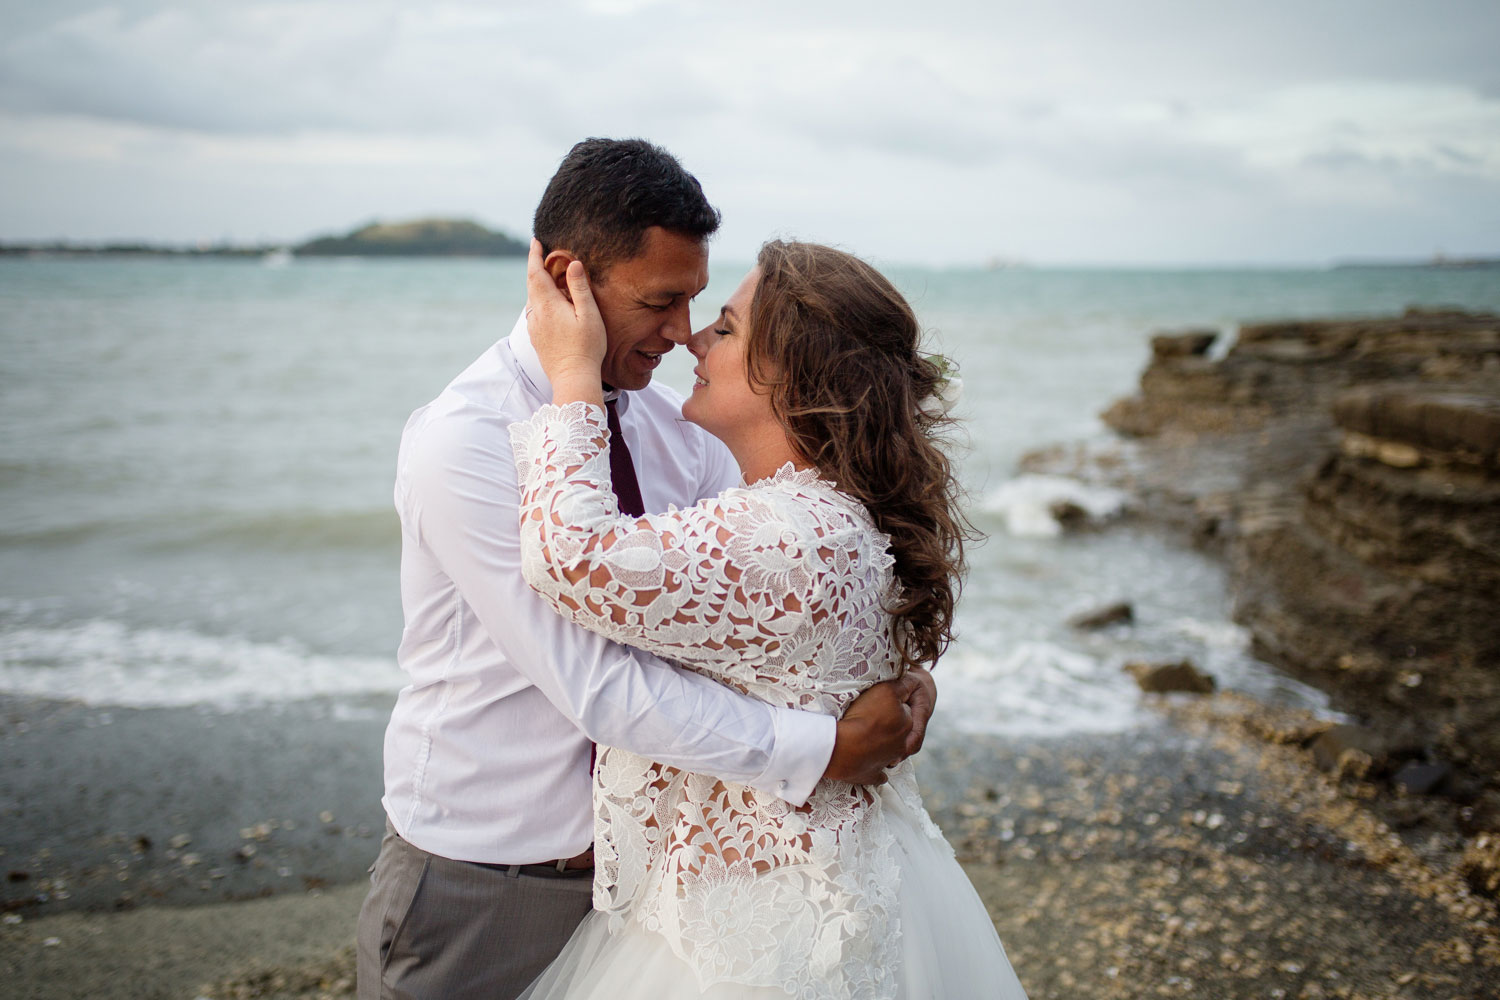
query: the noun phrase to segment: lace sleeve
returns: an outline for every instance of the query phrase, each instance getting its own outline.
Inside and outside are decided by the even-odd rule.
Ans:
[[[819,594],[815,560],[819,549],[817,524],[799,517],[796,508],[751,491],[733,491],[691,507],[636,519],[620,514],[610,483],[606,427],[601,407],[572,402],[564,407],[544,406],[528,421],[511,426],[521,494],[520,525],[522,568],[528,584],[565,617],[608,638],[674,658],[690,651],[694,666],[730,680],[743,680],[797,627]]]

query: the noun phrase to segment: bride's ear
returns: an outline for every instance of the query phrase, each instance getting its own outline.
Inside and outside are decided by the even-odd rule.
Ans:
[[[568,301],[572,301],[567,282],[567,270],[570,263],[577,258],[566,250],[557,249],[550,252],[543,261],[543,265],[559,290]]]

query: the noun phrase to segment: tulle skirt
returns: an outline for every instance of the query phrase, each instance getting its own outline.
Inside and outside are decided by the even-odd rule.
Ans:
[[[884,810],[894,833],[901,876],[899,893],[900,935],[896,952],[888,960],[896,965],[897,1000],[974,1000],[1025,1000],[1025,993],[1009,963],[987,911],[945,842],[932,840],[897,796],[883,789]],[[612,936],[607,929],[607,918],[596,912],[588,915],[558,957],[519,1000],[786,1000],[788,994],[780,989],[719,982],[700,992],[692,969],[671,950],[665,939],[631,922]]]

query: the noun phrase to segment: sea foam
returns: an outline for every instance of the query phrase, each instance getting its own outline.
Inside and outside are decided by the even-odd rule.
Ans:
[[[88,704],[133,707],[204,705],[228,711],[255,705],[320,697],[395,693],[405,678],[390,658],[314,654],[293,640],[262,642],[177,629],[131,628],[114,620],[94,620],[58,626],[23,626],[0,633],[0,692],[34,697],[81,701]]]
[[[1116,664],[1046,641],[1028,639],[1003,650],[988,650],[976,644],[957,644],[939,663],[936,674],[940,692],[940,711],[946,723],[961,731],[1010,735],[1055,735],[1080,732],[1108,733],[1129,730],[1143,721],[1138,689]]]
[[[1054,512],[1061,505],[1068,505],[1084,511],[1090,521],[1103,522],[1118,516],[1127,508],[1128,496],[1124,492],[1108,487],[1088,484],[1066,477],[1036,474],[1026,474],[1006,482],[990,493],[983,502],[983,509],[1001,516],[1008,532],[1020,537],[1053,537],[1062,533],[1062,527]]]

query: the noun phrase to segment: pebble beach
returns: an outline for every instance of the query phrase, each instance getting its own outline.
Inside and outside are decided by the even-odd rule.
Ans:
[[[1302,741],[1327,722],[1230,693],[1204,697],[1144,696],[1156,721],[1128,734],[1044,740],[951,738],[938,729],[919,760],[926,799],[988,907],[1023,983],[1033,998],[1231,997],[1472,1000],[1491,996],[1500,967],[1500,936],[1493,901],[1474,894],[1456,872],[1451,840],[1440,827],[1397,830],[1381,818],[1382,802],[1375,788],[1321,772]],[[169,820],[187,821],[180,783],[162,778],[194,774],[225,828],[177,848],[155,843],[126,865],[133,828],[64,840],[33,830],[31,844],[7,834],[5,863],[36,865],[27,880],[52,892],[49,901],[17,906],[14,881],[0,935],[0,967],[10,998],[312,998],[353,996],[353,925],[364,890],[362,876],[376,849],[374,799],[300,773],[302,792],[278,797],[274,828],[263,802],[235,787],[230,761],[245,753],[306,753],[307,746],[276,751],[263,726],[238,735],[215,762],[199,756],[172,773],[148,751],[118,757],[107,789],[93,793],[50,782],[57,796],[155,796]],[[318,752],[372,751],[380,726],[325,726]],[[66,745],[73,720],[60,713],[23,734],[7,733],[6,769],[14,768],[20,738]]]

